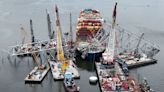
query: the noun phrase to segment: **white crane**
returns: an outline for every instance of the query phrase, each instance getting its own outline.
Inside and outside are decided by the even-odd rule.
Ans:
[[[114,8],[113,15],[113,20],[111,33],[108,40],[108,44],[104,53],[103,54],[103,58],[102,56],[103,62],[103,63],[108,64],[109,64],[113,63],[114,59],[115,51],[115,27],[116,17],[116,13],[117,3],[116,3]]]

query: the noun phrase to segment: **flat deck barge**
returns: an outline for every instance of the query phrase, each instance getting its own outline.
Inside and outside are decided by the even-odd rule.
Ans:
[[[50,61],[48,62],[50,66],[51,70],[54,80],[64,80],[64,74],[62,68],[63,67],[62,64],[64,63],[53,60],[55,61],[52,61],[48,60]],[[72,72],[72,77],[76,79],[80,78],[80,73],[79,75],[78,69],[75,64],[74,64],[72,60],[69,60],[69,64],[67,70],[69,69],[70,72]]]
[[[42,82],[42,81],[48,72],[50,68],[48,67],[50,66],[46,66],[42,69],[39,69],[37,65],[35,68],[34,66],[34,68],[27,76],[24,80],[25,80],[25,83],[32,82]]]
[[[125,62],[128,66],[129,69],[135,68],[148,65],[157,63],[157,60],[152,58],[143,57],[139,58],[136,58],[136,57],[132,55],[124,54],[125,55],[120,55],[117,57],[123,61],[121,62]]]
[[[141,92],[141,90],[139,86],[136,81],[128,76],[125,76],[125,75],[121,68],[117,62],[114,63],[114,65],[106,65],[99,63],[101,62],[97,62],[95,63],[96,69],[96,71],[98,76],[100,91],[103,92]]]

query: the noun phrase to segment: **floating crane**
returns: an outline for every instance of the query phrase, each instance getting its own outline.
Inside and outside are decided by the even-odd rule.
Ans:
[[[32,53],[33,60],[36,62],[37,66],[35,67],[34,68],[27,76],[25,79],[25,82],[41,82],[48,72],[50,68],[49,67],[48,68],[46,64],[42,64],[42,60],[43,56],[42,58],[43,54],[42,56],[40,51],[40,55],[41,59],[39,59],[39,53]]]
[[[63,74],[66,69],[68,65],[68,59],[67,61],[64,55],[64,52],[62,44],[62,32],[60,22],[58,7],[56,5],[55,9],[56,15],[57,20],[56,18],[56,29],[57,33],[56,31],[57,36],[56,34],[57,39],[56,37],[57,43],[57,60],[62,63],[63,63],[62,66],[62,72]]]
[[[57,48],[56,47],[57,52],[56,59],[54,60],[49,58],[48,60],[50,65],[51,70],[54,80],[59,80],[64,79],[64,75],[67,70],[71,72],[73,74],[73,78],[79,78],[80,76],[79,74],[76,66],[71,59],[69,59],[65,58],[64,52],[62,44],[63,44],[62,41],[62,35],[60,23],[59,16],[59,12],[57,6],[55,6],[56,18],[56,34]],[[52,55],[51,55],[52,57],[54,56]]]
[[[103,63],[106,64],[112,64],[114,60],[115,50],[115,34],[116,36],[115,28],[116,16],[116,12],[117,4],[116,2],[115,7],[113,13],[113,17],[112,30],[108,40],[108,44],[104,53],[103,54]]]

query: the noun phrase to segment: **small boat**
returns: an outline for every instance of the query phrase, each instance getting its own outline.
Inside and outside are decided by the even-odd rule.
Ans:
[[[77,86],[72,76],[72,73],[70,71],[66,71],[64,77],[64,86],[66,90],[66,92],[79,92],[80,88],[81,87]]]
[[[49,67],[45,65],[40,65],[42,66],[37,66],[29,73],[25,79],[26,84],[28,82],[41,82],[48,72],[50,68]]]

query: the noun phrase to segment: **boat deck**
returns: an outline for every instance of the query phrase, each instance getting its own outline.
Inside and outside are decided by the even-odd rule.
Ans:
[[[117,79],[115,76],[117,74],[119,74],[118,78],[122,81],[125,81],[126,79],[124,75],[123,76],[122,71],[118,66],[118,64],[113,67],[109,67],[103,68],[101,63],[97,62],[95,63],[98,77],[99,81],[99,84],[101,92],[118,92],[118,90],[116,90],[116,85],[114,81],[114,78]],[[104,85],[104,80],[106,80],[109,82],[106,84],[111,86],[111,88],[107,89],[105,89],[106,85]],[[128,90],[122,89],[119,90],[122,92],[130,92],[128,88]],[[114,73],[113,70],[114,72],[115,71],[115,67],[119,70]],[[112,73],[113,72],[113,75]]]
[[[96,70],[98,77],[99,81],[99,85],[101,92],[141,92],[139,87],[136,82],[137,81],[135,81],[131,78],[128,77],[130,76],[125,76],[121,68],[117,62],[115,62],[114,67],[104,67],[105,65],[103,65],[99,62],[96,62],[95,65],[96,66]],[[107,65],[107,66],[111,66],[109,65]]]
[[[61,67],[58,66],[62,64],[61,62],[49,61],[49,63],[51,70],[54,80],[63,80],[64,78],[64,73],[63,75],[62,71]],[[74,63],[72,63],[74,62],[70,60],[69,65],[70,66],[68,66],[70,71],[71,71],[73,75],[72,74],[73,78],[77,79],[75,78],[80,78],[80,73],[79,75],[78,69]]]
[[[48,72],[50,68],[49,67],[49,66],[44,69],[38,69],[38,66],[36,67],[29,73],[25,79],[24,79],[26,83],[29,82],[41,82]]]

